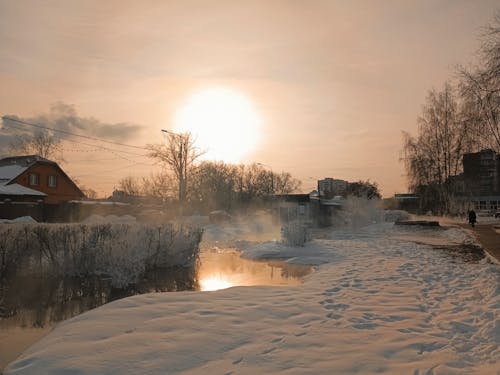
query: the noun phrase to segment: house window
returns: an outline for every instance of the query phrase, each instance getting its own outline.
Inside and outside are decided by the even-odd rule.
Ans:
[[[57,176],[55,175],[49,175],[48,177],[48,181],[47,183],[48,187],[56,187],[57,185]]]
[[[38,186],[39,184],[39,174],[34,173],[30,173],[29,176],[29,185],[34,186]]]

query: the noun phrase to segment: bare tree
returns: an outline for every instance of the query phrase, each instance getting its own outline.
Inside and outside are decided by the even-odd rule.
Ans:
[[[486,146],[494,149],[500,152],[500,11],[494,19],[494,22],[487,27],[482,35],[482,44],[478,54],[478,58],[479,64],[472,68],[459,67],[459,73],[462,79],[460,87],[462,96],[474,106],[474,110],[478,117],[477,125]]]
[[[363,197],[369,199],[381,199],[381,196],[377,182],[371,182],[368,180],[364,181],[360,180],[356,182],[352,182],[348,183],[346,190],[346,195],[349,196]]]
[[[160,198],[163,200],[171,199],[173,197],[178,193],[176,184],[174,176],[170,173],[164,172],[158,173],[153,173],[148,177],[143,177],[141,190],[144,195],[151,197]]]
[[[141,187],[139,182],[137,178],[131,176],[127,176],[119,181],[118,185],[120,190],[124,191],[127,195],[132,196],[139,196],[141,192]]]
[[[61,140],[55,137],[47,131],[43,130],[37,130],[34,134],[30,135],[28,134],[18,135],[16,140],[9,144],[9,150],[12,154],[19,155],[37,155],[47,159],[52,159],[60,161],[63,161],[62,154]]]
[[[270,197],[274,194],[287,194],[297,190],[301,182],[292,177],[290,173],[284,172],[276,174],[257,163],[249,165],[237,165],[221,162],[204,161],[195,167],[190,177],[189,199],[193,204],[197,204],[204,209],[231,209],[242,204],[246,204]]]
[[[293,177],[290,173],[286,172],[282,172],[277,174],[273,177],[275,182],[274,183],[274,192],[277,194],[289,194],[294,192],[298,190],[301,185],[301,181]]]
[[[186,133],[178,134],[170,132],[166,132],[167,136],[167,140],[166,144],[156,144],[148,145],[149,152],[148,155],[157,160],[173,171],[179,187],[178,192],[178,198],[180,202],[185,202],[187,197],[188,175],[195,162],[204,152],[200,151],[195,145],[195,140],[191,133]]]
[[[283,172],[278,174],[266,168],[260,163],[255,163],[248,166],[241,166],[239,171],[240,175],[238,181],[243,199],[249,200],[253,200],[257,198],[261,198],[268,197],[275,194],[288,194],[297,190],[300,186],[300,181],[291,176],[291,174],[287,172]]]
[[[94,200],[98,198],[98,195],[96,191],[91,188],[87,188],[83,186],[82,188],[81,186],[81,191],[84,193],[86,198],[90,200]]]
[[[463,154],[471,151],[474,143],[469,130],[470,122],[465,110],[457,101],[451,85],[446,83],[442,91],[438,92],[431,90],[422,109],[422,113],[418,120],[418,134],[414,137],[404,132],[403,158],[407,173],[410,191],[419,192],[424,205],[426,200],[431,201],[435,207],[443,212],[448,212],[453,192],[452,177],[461,172]]]
[[[207,161],[203,161],[193,170],[189,192],[190,200],[209,210],[216,209],[224,209],[229,210],[237,203],[237,181],[239,168],[235,165],[222,162]]]

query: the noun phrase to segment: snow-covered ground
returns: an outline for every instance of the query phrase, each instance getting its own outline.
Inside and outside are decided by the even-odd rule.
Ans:
[[[485,258],[478,262],[465,262],[427,244],[426,239],[449,245],[472,240],[459,229],[434,229],[396,228],[390,223],[381,223],[354,230],[338,230],[301,248],[289,248],[272,241],[245,246],[244,256],[288,258],[290,262],[319,265],[317,271],[306,278],[303,285],[291,287],[256,286],[231,288],[212,292],[186,292],[140,295],[113,302],[59,324],[50,334],[34,345],[5,370],[6,374],[369,374],[498,374],[500,359],[500,268]]]

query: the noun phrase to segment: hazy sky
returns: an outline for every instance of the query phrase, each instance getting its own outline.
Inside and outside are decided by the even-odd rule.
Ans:
[[[385,197],[406,190],[403,166],[398,160],[401,147],[401,130],[416,132],[416,120],[428,89],[441,87],[446,79],[453,77],[455,64],[470,62],[479,46],[478,35],[500,7],[497,0],[469,1],[452,0],[444,1],[298,1],[234,1],[20,1],[0,0],[0,113],[29,118],[47,117],[52,105],[62,102],[73,106],[73,115],[85,120],[72,128],[138,145],[161,140],[161,128],[173,128],[174,114],[192,93],[202,88],[223,87],[236,90],[252,101],[262,119],[260,143],[243,162],[258,162],[271,166],[274,171],[286,170],[303,180],[304,190],[311,188],[317,178],[330,177],[352,180],[367,179],[378,182]],[[73,144],[65,150],[66,163],[63,167],[83,184],[109,194],[121,176],[146,174],[150,169],[147,159],[130,155],[124,161],[109,153],[97,153],[87,146]]]

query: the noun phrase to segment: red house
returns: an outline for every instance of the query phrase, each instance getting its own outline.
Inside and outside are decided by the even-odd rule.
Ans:
[[[61,169],[57,163],[35,155],[26,156],[8,157],[0,160],[0,198],[7,198],[18,201],[31,201],[42,200],[46,203],[53,204],[57,204],[72,200],[79,200],[86,197],[84,194],[65,172]]]

